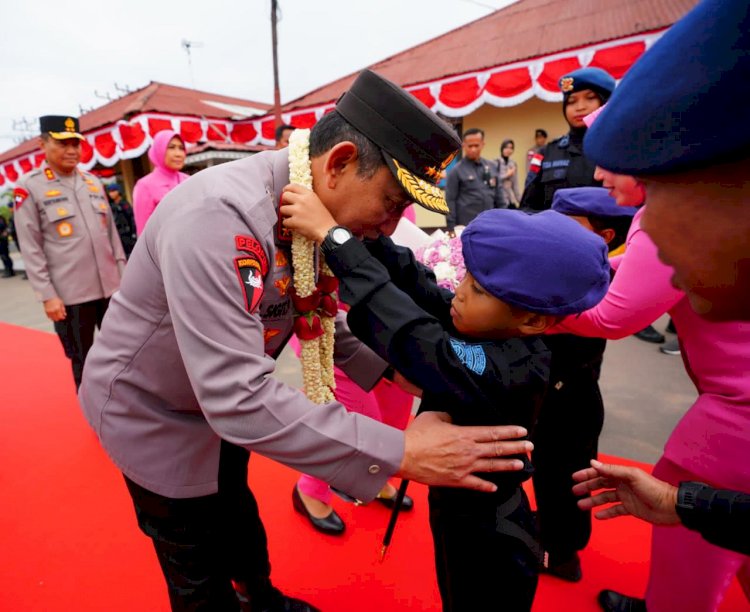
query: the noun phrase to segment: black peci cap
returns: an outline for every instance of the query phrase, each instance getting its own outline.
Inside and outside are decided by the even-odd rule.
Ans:
[[[46,133],[56,140],[61,140],[73,138],[84,140],[84,138],[80,132],[79,122],[77,118],[66,116],[59,116],[50,115],[40,117],[40,131],[42,134]]]
[[[443,191],[435,185],[441,178],[441,174],[456,155],[461,143],[453,128],[413,96],[393,83],[369,70],[361,72],[349,90],[340,97],[336,104],[336,110],[349,123],[380,148],[387,165],[412,200],[429,210],[447,215],[448,210]]]

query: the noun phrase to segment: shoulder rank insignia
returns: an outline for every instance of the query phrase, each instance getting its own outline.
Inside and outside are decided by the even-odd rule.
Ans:
[[[469,344],[451,337],[450,344],[453,350],[461,362],[470,370],[478,375],[482,375],[486,369],[487,361],[485,351],[482,345],[478,344]]]
[[[16,187],[13,191],[13,198],[15,211],[19,209],[27,198],[28,198],[29,194],[24,188]]]
[[[54,180],[56,177],[53,171],[49,168],[45,168],[44,173],[48,181]]]

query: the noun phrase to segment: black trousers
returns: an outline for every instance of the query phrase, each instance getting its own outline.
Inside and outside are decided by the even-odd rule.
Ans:
[[[154,493],[125,478],[134,505],[139,527],[152,541],[167,584],[172,610],[182,612],[234,612],[243,609],[272,610],[280,605],[281,593],[271,585],[266,533],[260,518],[256,501],[247,484],[249,451],[222,441],[219,470],[219,491],[215,494],[195,498],[173,499]],[[248,600],[241,605],[240,599]]]
[[[61,341],[65,354],[71,361],[73,376],[77,390],[81,383],[84,364],[87,355],[93,343],[95,328],[100,328],[109,303],[109,298],[103,298],[93,301],[65,306],[66,312],[66,319],[54,323],[54,328]]]
[[[13,272],[13,262],[9,254],[9,245],[8,241],[6,236],[6,238],[0,238],[0,259],[2,262],[4,267],[7,272]]]
[[[430,524],[434,541],[436,572],[444,612],[471,612],[497,610],[508,612],[528,612],[531,608],[538,582],[539,551],[535,541],[535,526],[526,495],[520,487],[510,492],[491,494],[465,490],[431,487],[429,495]]]
[[[584,370],[564,378],[562,386],[558,389],[551,387],[539,413],[537,424],[532,438],[535,447],[531,457],[534,468],[533,482],[536,500],[541,543],[551,556],[565,558],[584,548],[588,544],[591,534],[591,513],[582,511],[577,506],[578,497],[572,493],[572,472],[589,467],[591,459],[597,458],[598,442],[604,419],[604,407],[598,383],[598,369]]]

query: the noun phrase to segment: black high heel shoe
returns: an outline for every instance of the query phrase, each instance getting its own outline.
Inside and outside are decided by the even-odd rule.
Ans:
[[[375,497],[375,501],[380,503],[388,508],[392,509],[395,505],[397,494],[395,494],[391,497],[384,497],[379,494],[379,495]],[[401,511],[410,511],[413,509],[414,505],[413,499],[409,496],[405,495],[403,499],[401,507]]]
[[[296,484],[293,489],[292,498],[293,507],[295,511],[304,516],[309,520],[313,528],[328,535],[341,535],[345,530],[345,523],[333,509],[328,516],[321,518],[316,518],[310,514],[300,496]]]

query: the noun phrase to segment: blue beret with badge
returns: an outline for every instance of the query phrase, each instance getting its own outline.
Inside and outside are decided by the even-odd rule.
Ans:
[[[747,0],[704,0],[667,31],[631,68],[604,110],[587,132],[584,144],[587,156],[601,166],[615,172],[632,175],[651,175],[694,169],[707,164],[746,157],[750,138],[750,5]]]
[[[564,101],[574,92],[590,89],[599,95],[603,104],[609,99],[616,86],[616,81],[610,74],[601,68],[591,67],[579,69],[562,76],[559,80],[559,86],[562,93]]]
[[[580,216],[593,216],[602,218],[625,217],[633,218],[639,207],[619,206],[606,188],[598,187],[560,188],[554,194],[551,209],[565,215]]]
[[[510,209],[492,209],[479,214],[461,234],[464,260],[468,271],[486,291],[509,305],[539,314],[564,315],[580,313],[598,304],[607,292],[610,279],[610,271],[606,243],[596,234],[585,229],[575,221],[557,212],[549,210],[533,215]]]

